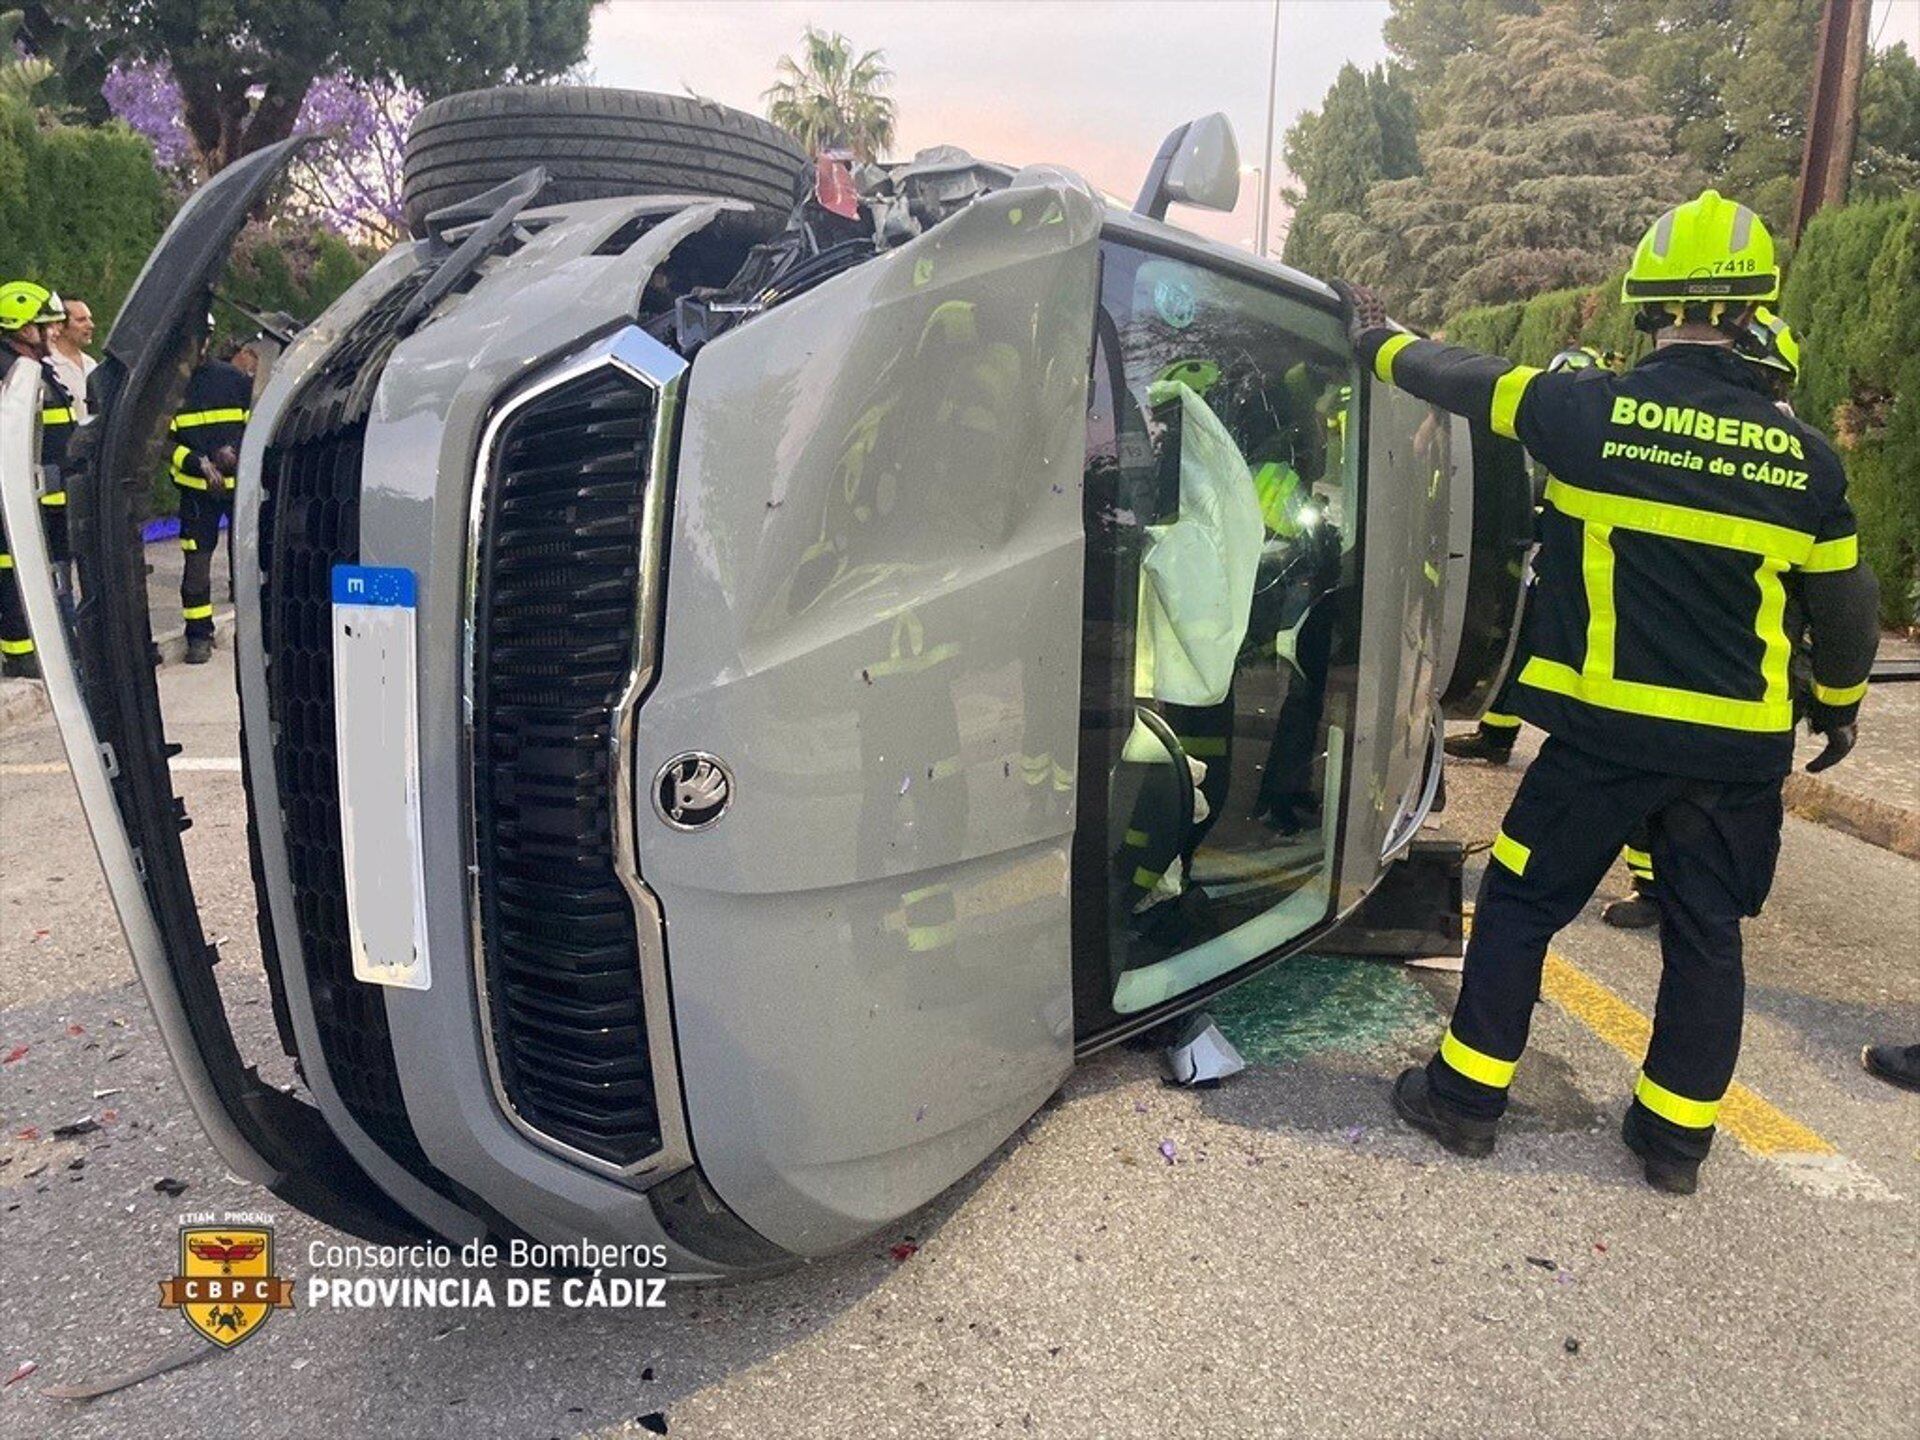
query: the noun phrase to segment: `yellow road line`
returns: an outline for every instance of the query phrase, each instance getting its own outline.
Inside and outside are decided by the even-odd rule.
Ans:
[[[1636,1066],[1644,1057],[1651,1032],[1651,1023],[1641,1012],[1559,954],[1549,952],[1543,970],[1542,993],[1579,1020]],[[1730,1087],[1719,1110],[1718,1125],[1751,1152],[1765,1157],[1835,1154],[1835,1147],[1817,1133],[1784,1113],[1749,1088],[1735,1081]]]

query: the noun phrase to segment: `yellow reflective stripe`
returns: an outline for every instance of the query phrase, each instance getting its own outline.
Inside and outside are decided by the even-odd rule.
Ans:
[[[1133,876],[1133,884],[1144,889],[1151,889],[1156,886],[1165,872],[1150,870],[1144,867],[1137,867]]]
[[[1583,552],[1582,565],[1589,616],[1583,674],[1592,679],[1606,680],[1613,676],[1617,617],[1614,606],[1614,553],[1611,541],[1612,525],[1588,523],[1583,526]]]
[[[1491,1087],[1503,1089],[1510,1085],[1518,1061],[1504,1061],[1468,1046],[1459,1040],[1449,1028],[1443,1036],[1440,1048],[1440,1057],[1448,1066],[1466,1078]]]
[[[51,407],[42,409],[40,417],[43,425],[57,425],[74,423],[74,413],[72,409],[67,407]]]
[[[1137,848],[1144,848],[1149,842],[1150,837],[1146,831],[1130,828],[1125,832],[1124,841],[1126,846]]]
[[[1545,499],[1564,515],[1580,520],[1769,556],[1795,565],[1802,564],[1815,546],[1812,534],[1786,527],[1678,505],[1592,491],[1552,478],[1546,486]]]
[[[34,642],[30,639],[12,640],[0,639],[0,654],[9,655],[20,655],[29,654],[34,651]]]
[[[184,552],[197,552],[197,540],[182,534],[181,538],[181,546]]]
[[[174,483],[185,488],[204,491],[208,488],[207,483],[204,478],[191,475],[181,470],[176,469],[171,472],[171,477]]]
[[[1863,681],[1856,685],[1843,687],[1829,687],[1815,680],[1812,686],[1813,697],[1822,704],[1837,706],[1851,705],[1861,700],[1867,689],[1867,682]]]
[[[1488,711],[1482,715],[1479,724],[1496,728],[1517,728],[1523,723],[1519,717],[1513,715]]]
[[[250,418],[250,411],[244,408],[225,408],[178,414],[172,421],[171,429],[175,431],[209,425],[247,422]]]
[[[1417,338],[1413,334],[1403,332],[1394,334],[1384,341],[1376,353],[1373,365],[1375,374],[1383,383],[1393,383],[1392,368],[1393,360],[1398,353]]]
[[[1858,538],[1857,534],[1815,543],[1808,555],[1800,564],[1800,568],[1807,573],[1824,573],[1842,571],[1854,568],[1858,563]]]
[[[1527,388],[1542,371],[1536,367],[1520,365],[1506,372],[1495,383],[1490,410],[1489,423],[1495,434],[1511,439],[1517,439],[1515,425],[1519,406]]]
[[[6,553],[0,553],[0,569],[10,569],[14,568],[14,562],[11,555]]]
[[[1224,736],[1176,736],[1184,752],[1190,756],[1200,758],[1217,758],[1226,756],[1229,740]]]
[[[1786,597],[1780,573],[1786,568],[1785,563],[1766,556],[1754,572],[1760,595],[1760,603],[1754,626],[1763,646],[1761,671],[1764,683],[1763,703],[1790,706],[1789,675],[1791,643],[1784,629]]]
[[[1636,1083],[1635,1095],[1642,1105],[1655,1114],[1681,1127],[1699,1129],[1709,1128],[1714,1124],[1720,1105],[1720,1100],[1702,1101],[1683,1097],[1653,1081],[1642,1071]]]
[[[1629,866],[1647,870],[1651,870],[1653,862],[1650,853],[1627,845],[1622,852],[1624,859]]]
[[[1531,854],[1531,848],[1519,842],[1502,830],[1497,833],[1492,849],[1493,857],[1517,876],[1524,876]]]
[[[184,606],[182,613],[184,619],[191,620],[212,618],[214,607],[210,604],[196,606]]]
[[[1790,701],[1733,699],[1638,682],[1590,678],[1564,664],[1535,656],[1528,660],[1519,677],[1521,684],[1607,709],[1650,717],[1752,732],[1789,731],[1794,723]]]
[[[40,502],[43,506],[54,507],[64,507],[67,503],[67,491],[62,490],[48,493],[40,497]]]

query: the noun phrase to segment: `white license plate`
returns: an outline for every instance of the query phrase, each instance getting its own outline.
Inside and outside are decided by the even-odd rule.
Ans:
[[[426,925],[420,809],[415,641],[417,601],[415,576],[407,568],[343,565],[332,570],[333,648],[338,786],[352,967],[357,980],[423,991],[431,984]]]

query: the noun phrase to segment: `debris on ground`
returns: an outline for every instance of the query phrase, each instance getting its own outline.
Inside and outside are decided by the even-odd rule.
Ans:
[[[57,1126],[51,1133],[54,1140],[71,1139],[98,1131],[101,1127],[101,1122],[89,1114],[63,1126]]]
[[[124,1092],[124,1087],[109,1087],[111,1088],[95,1089],[92,1093],[92,1098],[97,1100],[110,1097]]]
[[[1581,1347],[1581,1342],[1576,1337],[1568,1336],[1564,1342],[1564,1349],[1567,1354],[1579,1354]]]
[[[917,1242],[909,1238],[890,1247],[889,1254],[896,1263],[902,1263],[911,1258],[920,1248]]]
[[[1176,1159],[1177,1149],[1175,1142],[1171,1139],[1164,1139],[1159,1146],[1159,1152],[1168,1165],[1173,1165]]]
[[[637,1423],[644,1429],[654,1434],[663,1435],[668,1434],[668,1422],[663,1412],[655,1411],[637,1417]]]
[[[18,1044],[8,1051],[0,1063],[9,1065],[17,1062],[29,1054],[30,1046],[26,1044]]]
[[[70,1023],[66,1028],[66,1034],[71,1037],[78,1037],[87,1034],[85,1026],[78,1023]]]
[[[173,1198],[177,1197],[186,1191],[189,1187],[189,1183],[170,1176],[164,1176],[154,1182],[152,1188],[154,1192]]]
[[[33,1374],[38,1368],[37,1362],[32,1360],[22,1361],[0,1388],[9,1387]]]
[[[1164,1055],[1172,1084],[1194,1088],[1210,1088],[1247,1067],[1245,1060],[1221,1031],[1210,1014],[1203,1011],[1192,1016],[1184,1023]]]
[[[1526,1256],[1526,1263],[1541,1269],[1549,1273],[1556,1273],[1560,1267],[1556,1261],[1550,1258],[1531,1256]]]
[[[69,1385],[45,1387],[40,1393],[49,1398],[68,1400],[89,1400],[125,1389],[174,1370],[229,1352],[213,1344],[194,1344],[168,1354],[133,1370],[100,1381]]]

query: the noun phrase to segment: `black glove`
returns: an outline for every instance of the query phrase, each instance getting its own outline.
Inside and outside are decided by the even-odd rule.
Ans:
[[[1807,775],[1816,777],[1823,770],[1830,770],[1853,752],[1853,744],[1860,736],[1860,728],[1850,720],[1842,726],[1814,726],[1811,732],[1826,738],[1826,748],[1807,762]]]
[[[1350,340],[1357,343],[1362,335],[1371,330],[1393,328],[1384,303],[1374,290],[1336,278],[1329,284],[1342,300],[1347,321]]]

